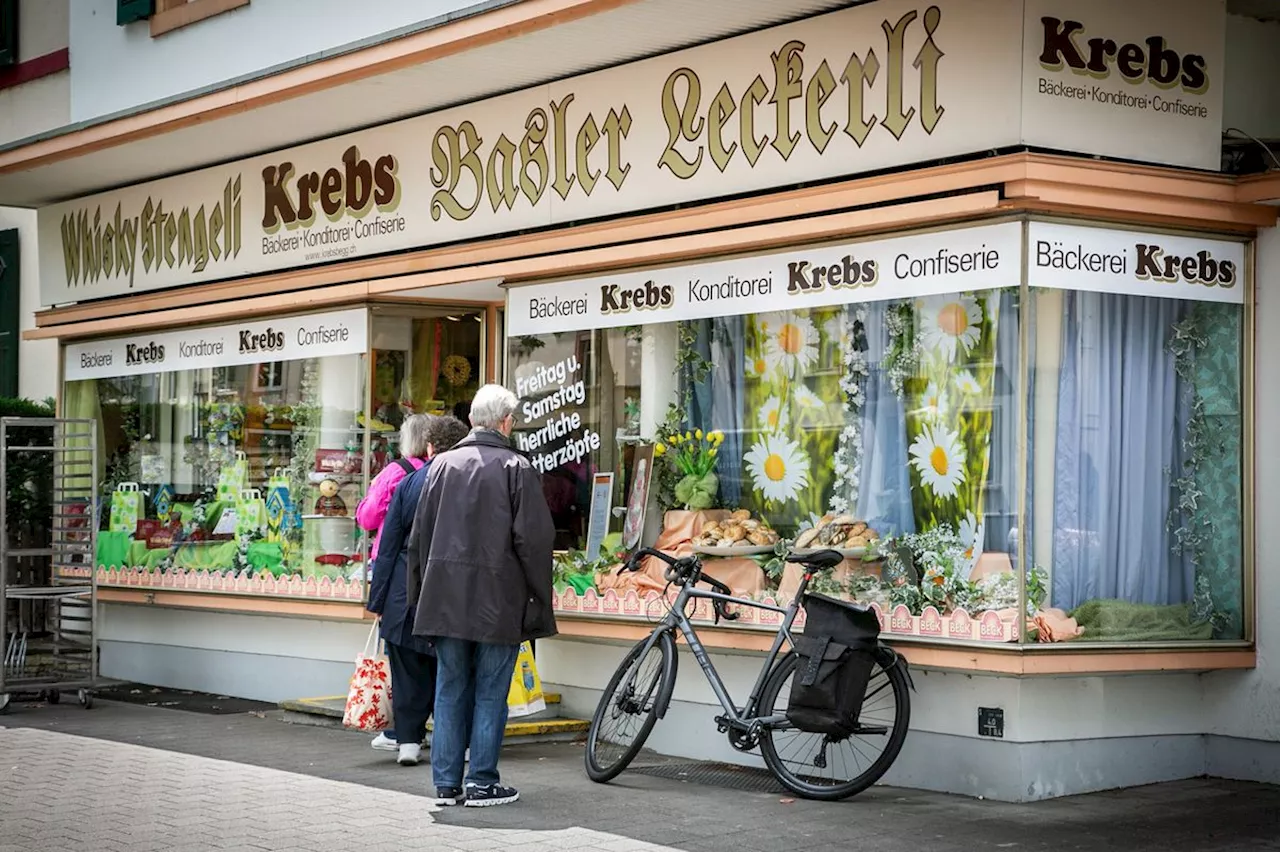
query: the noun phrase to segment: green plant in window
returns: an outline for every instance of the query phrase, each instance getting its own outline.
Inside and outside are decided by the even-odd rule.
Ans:
[[[720,483],[714,471],[724,439],[724,432],[705,433],[700,429],[673,434],[664,434],[665,430],[659,430],[655,447],[655,457],[662,460],[665,466],[674,468],[680,476],[674,487],[674,495],[677,504],[687,510],[701,510],[711,508],[714,504]]]
[[[676,373],[679,378],[680,388],[677,399],[669,405],[664,420],[656,428],[655,443],[670,446],[670,439],[688,431],[687,414],[693,407],[694,389],[710,376],[713,366],[710,361],[702,355],[698,347],[698,332],[695,323],[683,321],[677,323]],[[687,506],[687,501],[677,495],[677,487],[689,475],[679,467],[677,456],[668,453],[655,458],[653,483],[658,504],[664,511]],[[691,485],[685,485],[686,497],[690,496]],[[714,491],[711,503],[700,508],[710,508],[714,503]]]

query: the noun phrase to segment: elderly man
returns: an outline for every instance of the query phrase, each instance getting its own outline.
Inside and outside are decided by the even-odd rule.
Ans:
[[[418,600],[413,633],[433,639],[438,661],[432,764],[438,804],[483,807],[516,802],[518,791],[502,784],[497,767],[507,719],[507,698],[520,641],[555,635],[556,627],[551,607],[554,527],[537,472],[510,444],[518,399],[499,385],[486,385],[476,393],[470,410],[473,431],[451,450],[435,457],[417,509],[409,544],[409,595]],[[469,771],[463,779],[464,758],[470,745]]]

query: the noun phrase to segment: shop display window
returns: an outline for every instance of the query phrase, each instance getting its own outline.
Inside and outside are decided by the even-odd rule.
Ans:
[[[69,345],[62,408],[66,417],[91,419],[99,423],[99,480],[102,485],[96,565],[103,585],[251,595],[270,595],[361,602],[365,596],[371,531],[360,530],[355,515],[370,481],[399,457],[399,427],[409,413],[462,413],[481,382],[484,330],[482,313],[429,306],[396,305],[305,316]]]
[[[661,612],[668,589],[656,559],[639,573],[617,576],[638,453],[648,445],[654,469],[646,543],[674,553],[701,552],[707,572],[744,596],[784,603],[794,595],[800,572],[779,558],[790,547],[841,549],[846,563],[815,579],[811,589],[876,606],[888,634],[931,639],[1076,647],[1149,642],[1197,642],[1244,637],[1243,390],[1244,306],[1237,304],[1070,290],[1013,287],[620,328],[512,337],[508,342],[509,381],[525,408],[522,448],[538,457],[553,491],[565,479],[565,501],[578,514],[560,526],[557,580],[558,607],[568,615],[644,618]],[[584,551],[592,474],[617,469],[608,546]],[[557,432],[546,424],[574,411],[582,415]],[[743,612],[772,630],[773,615]],[[568,446],[571,462],[554,454]]]
[[[1031,496],[1025,535],[1017,537],[1034,569],[1034,591],[1051,641],[1120,642],[1238,639],[1243,638],[1243,307],[1237,304],[1045,289],[1032,296],[1035,320],[1029,374],[1027,479]]]
[[[113,579],[128,585],[160,585],[177,589],[278,594],[318,594],[322,585],[330,596],[360,598],[363,592],[362,547],[353,512],[365,488],[365,428],[359,423],[364,406],[365,355],[339,356],[68,381],[62,402],[67,416],[91,418],[99,423],[99,481],[103,484],[97,563]],[[375,438],[372,448],[375,459],[384,456],[387,448]]]

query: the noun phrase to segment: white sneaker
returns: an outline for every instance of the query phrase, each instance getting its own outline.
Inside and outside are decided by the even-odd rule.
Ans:
[[[402,766],[414,766],[420,764],[421,748],[419,744],[401,744],[398,748],[398,755],[397,762]]]
[[[371,743],[371,747],[376,750],[391,751],[398,751],[398,744],[396,740],[388,738],[385,733],[379,733]]]

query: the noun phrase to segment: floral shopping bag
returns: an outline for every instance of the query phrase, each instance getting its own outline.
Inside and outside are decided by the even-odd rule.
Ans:
[[[546,704],[541,681],[537,671],[531,644],[526,641],[521,644],[512,678],[508,696],[508,709],[510,717],[519,717],[531,715],[545,710]]]
[[[139,520],[145,517],[143,497],[138,484],[133,482],[121,482],[112,495],[110,506],[109,531],[126,532],[132,535],[135,531]]]
[[[242,489],[239,494],[239,498],[236,505],[236,528],[235,533],[238,538],[243,538],[258,534],[266,535],[268,523],[268,515],[265,502],[262,498],[261,493],[258,489]]]
[[[234,462],[220,470],[216,488],[216,499],[234,505],[238,498],[241,490],[247,487],[249,483],[249,473],[247,455],[242,451],[236,451]]]
[[[377,636],[378,622],[375,620],[364,649],[356,659],[356,669],[351,679],[343,719],[345,727],[367,732],[377,732],[392,727],[391,692],[389,663],[385,656],[377,653],[378,643]]]

